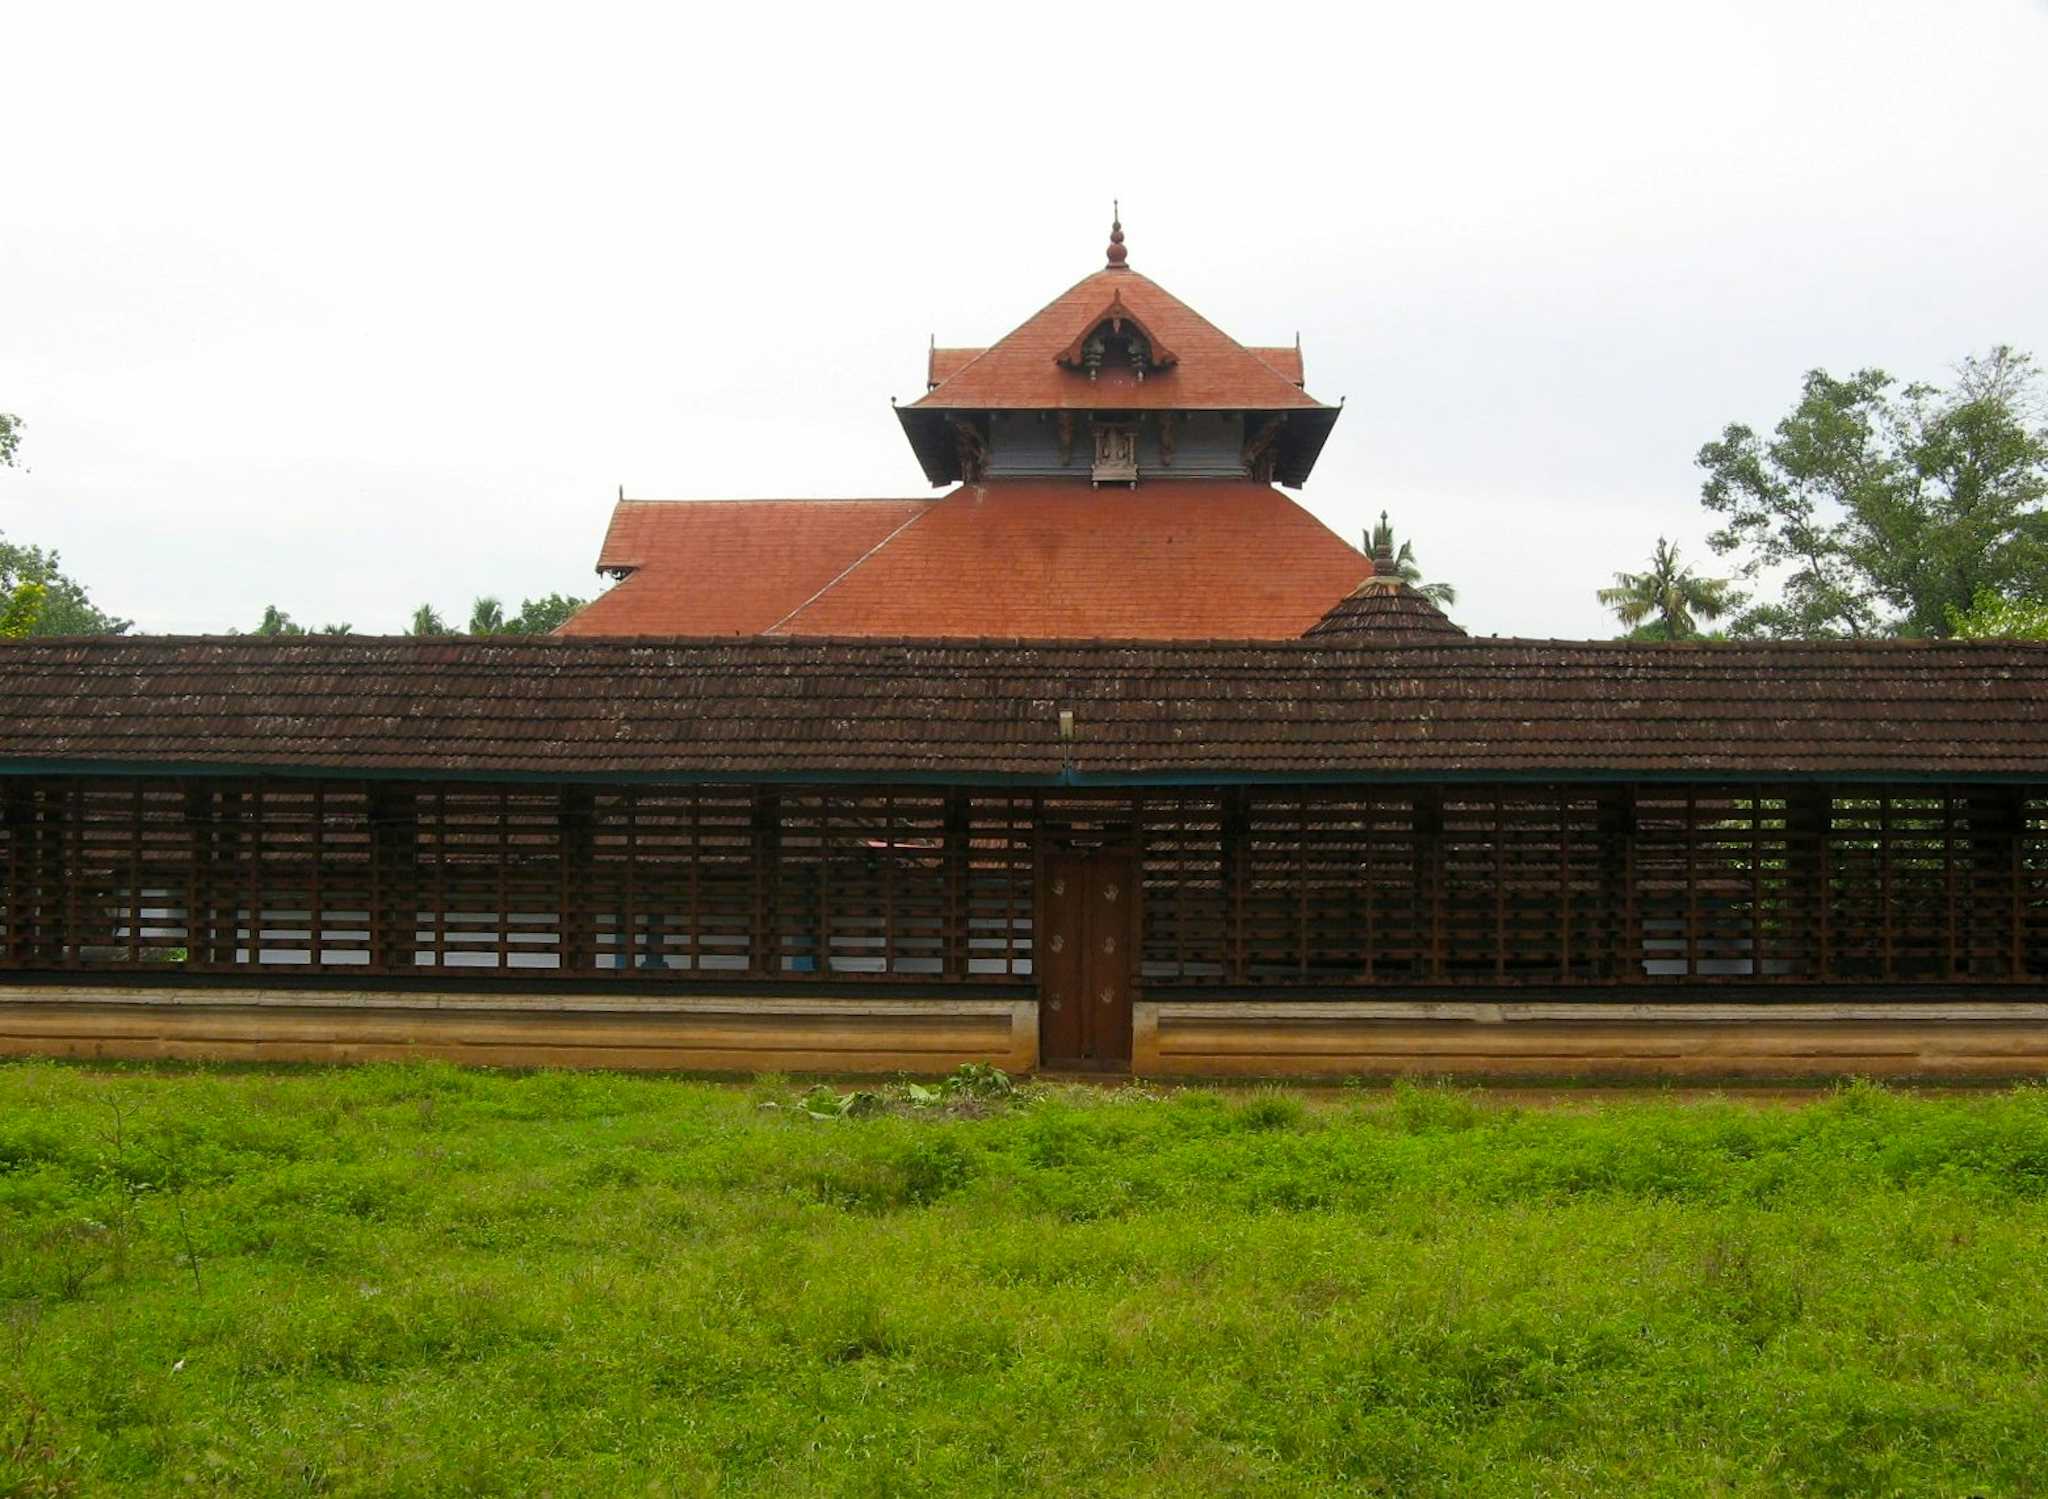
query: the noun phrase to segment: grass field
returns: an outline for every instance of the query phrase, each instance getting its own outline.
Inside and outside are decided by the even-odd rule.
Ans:
[[[1440,1088],[1292,1093],[1049,1089],[839,1098],[771,1078],[739,1086],[598,1074],[492,1074],[447,1068],[101,1069],[36,1063],[0,1065],[0,1493],[762,1493],[2022,1494],[2048,1491],[2048,1089],[1918,1099],[1859,1085],[1799,1106],[1573,1095],[1567,1106],[1519,1110]]]

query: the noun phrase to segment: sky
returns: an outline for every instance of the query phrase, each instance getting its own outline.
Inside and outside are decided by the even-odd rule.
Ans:
[[[1347,406],[1300,501],[1347,538],[1385,509],[1475,634],[1612,635],[1593,592],[1669,536],[1713,574],[1693,455],[1728,422],[1775,423],[1812,367],[1943,381],[1960,358],[2003,341],[2048,357],[2047,4],[2042,0],[1705,0],[1686,6],[1586,3],[1020,6],[141,6],[0,2],[0,407],[26,420],[21,471],[0,471],[0,533],[56,549],[101,605],[154,632],[250,629],[270,602],[302,621],[397,632],[421,601],[462,616],[475,595],[585,594],[613,499],[928,495],[888,403],[921,395],[926,344],[988,344],[1100,264],[1112,197],[1121,198],[1132,264],[1247,344],[1303,340],[1310,393]]]

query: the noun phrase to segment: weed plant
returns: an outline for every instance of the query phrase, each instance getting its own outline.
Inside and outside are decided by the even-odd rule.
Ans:
[[[2030,1494],[2048,1486],[2048,1090],[1920,1098],[1857,1085],[1801,1107],[1620,1098],[1523,1111],[1441,1087],[1330,1093],[1019,1087],[981,1075],[954,1084],[811,1090],[777,1077],[739,1086],[602,1074],[500,1074],[436,1066],[341,1069],[101,1068],[0,1065],[0,1494],[134,1493],[369,1494]]]

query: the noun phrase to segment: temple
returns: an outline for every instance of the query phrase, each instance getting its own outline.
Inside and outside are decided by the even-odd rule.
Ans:
[[[1368,560],[1273,485],[1304,485],[1340,411],[1306,394],[1300,347],[1244,347],[1129,265],[1121,223],[1113,227],[1105,264],[989,348],[930,348],[925,395],[895,413],[936,498],[671,502],[620,499],[599,553],[598,570],[620,581],[563,627],[566,636],[727,635],[1176,640],[1297,638],[1372,571]]]
[[[619,504],[599,561],[621,581],[552,639],[101,638],[0,643],[0,1052],[102,1057],[445,1058],[498,1063],[877,1073],[998,1065],[1161,1076],[1450,1074],[1537,1078],[1986,1077],[2048,1074],[2048,645],[1911,641],[1676,643],[1472,639],[1381,556],[1362,556],[1274,487],[1306,482],[1339,412],[1305,394],[1299,349],[1240,346],[1129,266],[1119,226],[1104,265],[988,349],[931,348],[926,395],[895,413],[936,498]]]

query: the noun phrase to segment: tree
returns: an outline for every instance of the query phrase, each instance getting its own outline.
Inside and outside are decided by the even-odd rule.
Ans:
[[[1678,549],[1660,536],[1655,544],[1649,570],[1642,573],[1615,572],[1615,586],[1597,590],[1598,601],[1613,612],[1635,639],[1676,641],[1701,637],[1699,622],[1716,620],[1742,606],[1746,596],[1734,591],[1731,579],[1699,578],[1690,568],[1681,564]]]
[[[37,587],[39,599],[28,634],[37,636],[119,634],[131,628],[132,621],[110,616],[93,604],[83,586],[61,570],[59,553],[17,544],[0,537],[0,608],[9,607],[7,602],[29,584]]]
[[[1375,556],[1385,552],[1393,555],[1397,576],[1440,607],[1448,609],[1457,603],[1457,591],[1454,586],[1444,582],[1425,583],[1411,542],[1401,542],[1397,548],[1387,514],[1384,510],[1368,541],[1368,552]]]
[[[555,593],[540,599],[523,599],[518,614],[504,624],[504,633],[531,635],[545,635],[551,633],[583,606],[584,600]]]
[[[501,602],[495,596],[482,596],[474,599],[467,633],[473,636],[488,636],[506,633],[506,623]]]
[[[43,609],[46,589],[44,584],[27,579],[0,593],[0,640],[24,638],[34,633]]]
[[[353,634],[352,625],[346,622],[325,624],[313,631],[293,620],[290,615],[273,604],[265,605],[264,614],[258,626],[250,633],[257,636],[280,637],[295,637],[313,634],[340,636]],[[229,634],[240,634],[238,630]]]
[[[12,543],[0,535],[0,618],[6,622],[0,638],[27,636],[118,634],[127,630],[133,622],[112,617],[93,605],[83,586],[62,572],[58,552]],[[0,466],[15,467],[23,424],[19,417],[0,411]]]
[[[291,616],[273,604],[265,605],[264,614],[259,624],[251,633],[257,636],[276,637],[303,636],[308,633],[305,627],[292,620]]]
[[[1951,609],[1948,620],[1951,634],[1957,639],[1990,639],[2048,640],[2048,603],[2037,599],[2009,599],[1989,589],[1980,590],[1968,611]]]
[[[1951,610],[1968,610],[1982,588],[2007,596],[2039,596],[2048,586],[2048,423],[2043,423],[2036,370],[2030,356],[2004,346],[1963,361],[1949,390],[1918,384],[1903,387],[1881,370],[1863,370],[1843,381],[1819,369],[1806,375],[1800,400],[1767,439],[1737,423],[1700,449],[1703,505],[1724,520],[1709,541],[1719,554],[1739,553],[1741,576],[1780,575],[1780,597],[1755,604],[1732,623],[1735,635],[1785,637],[1945,634]]]
[[[407,634],[416,637],[446,636],[454,633],[430,603],[423,603],[415,609]]]

